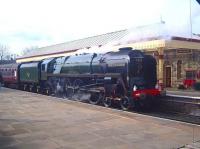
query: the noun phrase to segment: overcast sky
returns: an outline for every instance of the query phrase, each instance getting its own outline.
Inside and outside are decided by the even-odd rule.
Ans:
[[[137,26],[151,24],[160,22],[161,18],[165,21],[168,26],[174,31],[180,30],[177,32],[190,31],[189,12],[190,0],[116,0],[0,0],[0,43],[10,47],[11,51],[18,52],[27,47],[34,46],[38,46],[40,47],[54,44],[90,36],[96,35],[132,27]],[[200,33],[200,5],[194,0],[192,0],[192,28],[194,33]]]

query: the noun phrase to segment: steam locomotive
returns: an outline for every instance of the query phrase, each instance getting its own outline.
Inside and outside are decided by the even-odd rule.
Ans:
[[[150,107],[156,97],[161,96],[161,91],[155,87],[157,82],[156,67],[156,61],[151,55],[146,55],[142,52],[138,50],[134,50],[128,46],[124,48],[120,48],[118,52],[108,52],[104,54],[89,53],[77,54],[71,56],[50,58],[39,61],[18,64],[4,65],[0,65],[0,72],[2,76],[4,85],[7,86],[12,83],[17,85],[19,89],[27,90],[33,92],[43,93],[49,95],[59,96],[65,98],[74,99],[82,101],[87,101],[92,104],[102,104],[107,107],[111,107],[114,103],[119,103],[122,109],[126,110],[132,107],[143,108]]]

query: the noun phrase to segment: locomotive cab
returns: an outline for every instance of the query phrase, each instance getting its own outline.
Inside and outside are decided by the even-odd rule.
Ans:
[[[52,73],[53,71],[53,69],[50,69],[53,67],[50,67],[50,64],[54,61],[55,61],[56,58],[48,58],[50,59],[46,59],[42,61],[41,66],[41,80],[47,80],[47,75],[48,73]]]

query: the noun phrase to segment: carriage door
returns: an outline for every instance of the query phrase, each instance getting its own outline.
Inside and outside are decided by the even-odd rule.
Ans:
[[[168,66],[164,68],[166,69],[165,73],[166,71],[166,87],[171,87],[171,67]]]

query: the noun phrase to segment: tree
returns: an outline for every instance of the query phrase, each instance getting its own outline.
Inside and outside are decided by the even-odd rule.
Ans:
[[[22,55],[25,55],[37,49],[39,47],[37,46],[30,46],[32,47],[28,47],[23,50],[22,51]]]
[[[8,59],[6,60],[10,59],[9,49],[6,45],[0,44],[0,60],[3,60]]]

